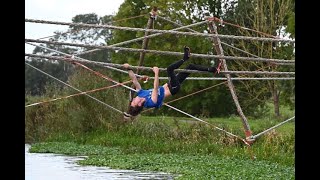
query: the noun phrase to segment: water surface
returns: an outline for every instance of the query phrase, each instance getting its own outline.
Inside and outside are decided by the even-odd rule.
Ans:
[[[68,156],[56,154],[46,153],[29,153],[28,151],[31,145],[25,144],[25,180],[100,180],[137,179],[173,179],[173,176],[169,175],[165,173],[145,173],[137,171],[129,170],[120,170],[112,169],[105,167],[87,166],[83,166],[76,164],[76,161],[84,159],[86,157],[74,156]]]

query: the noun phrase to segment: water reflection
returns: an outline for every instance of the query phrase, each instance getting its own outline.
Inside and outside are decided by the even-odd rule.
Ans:
[[[87,166],[83,166],[77,165],[75,161],[80,160],[86,158],[84,157],[67,156],[47,153],[29,153],[28,151],[31,145],[25,144],[25,180],[89,180],[99,180],[136,179],[173,179],[173,176],[163,173],[144,173],[136,171],[130,170],[118,170],[112,169],[105,167]]]

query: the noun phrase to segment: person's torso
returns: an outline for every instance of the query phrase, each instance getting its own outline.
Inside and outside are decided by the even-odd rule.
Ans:
[[[146,100],[144,104],[144,107],[149,108],[154,107],[158,108],[163,105],[162,104],[164,99],[165,92],[164,94],[164,90],[165,91],[163,86],[160,86],[158,89],[158,96],[157,101],[158,102],[154,103],[151,98],[152,90],[154,89],[143,90],[145,89],[140,89],[137,93],[138,96],[141,97],[145,98]]]

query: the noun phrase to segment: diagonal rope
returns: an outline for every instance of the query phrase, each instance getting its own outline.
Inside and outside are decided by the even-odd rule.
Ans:
[[[65,85],[79,92],[83,93],[84,92],[66,83],[61,80],[60,80],[57,78],[56,78],[53,76],[37,68],[26,62],[24,63],[26,64],[32,68],[52,78]],[[105,103],[98,99],[88,94],[83,94],[106,106],[120,113],[124,113],[123,112],[115,108],[110,105]]]
[[[155,33],[157,34],[153,34],[138,38],[126,41],[125,41],[118,43],[110,45],[107,46],[109,47],[113,47],[127,44],[138,41],[143,40],[146,38],[149,38],[158,36],[164,34],[162,33]],[[172,29],[173,30],[178,30],[191,27],[194,26],[206,23],[206,21],[201,21],[203,22],[200,22],[189,25],[178,28]],[[101,49],[92,49],[94,50],[90,50],[83,52],[78,53],[75,55],[81,55],[93,52],[100,50],[103,50]]]
[[[237,50],[244,53],[248,54],[254,57],[261,58],[258,56],[243,50],[234,46],[227,44],[229,43],[221,42],[221,44],[223,44],[227,46]],[[159,16],[158,16],[159,18],[167,21],[177,26],[182,26],[184,25],[175,22],[167,18],[166,18]],[[192,32],[197,32],[195,33],[199,32],[190,28],[185,28],[188,30]],[[286,63],[285,65],[287,65]]]
[[[42,104],[45,103],[53,102],[58,100],[65,99],[72,97],[73,97],[85,94],[99,91],[112,88],[120,85],[121,84],[126,84],[131,82],[132,81],[128,81],[118,84],[113,85],[104,87],[91,90],[83,92],[78,93],[65,96],[57,98],[52,99],[39,102],[30,104],[25,106],[25,107],[29,107]]]
[[[295,119],[295,116],[292,117],[274,126],[259,133],[250,137],[251,139],[255,139],[260,136],[272,130],[273,129],[274,129],[290,121],[291,120]]]
[[[220,73],[225,74],[256,74],[275,75],[293,75],[296,73],[294,72],[278,72],[258,71],[220,71]],[[73,59],[74,62],[91,63],[96,65],[105,66],[110,66],[119,68],[123,68],[123,65],[119,64],[109,63],[96,61],[84,60]],[[42,58],[53,59],[58,60],[67,61],[70,59],[65,57],[49,56],[45,55],[29,54],[25,53],[25,56]],[[200,73],[207,73],[212,74],[209,72],[193,70],[179,69],[174,70],[177,72]],[[139,68],[139,69],[147,71],[152,71],[152,67],[136,66],[129,66],[130,68],[134,70]],[[166,71],[166,68],[159,68],[160,71]]]
[[[130,48],[116,47],[105,46],[93,45],[75,43],[60,42],[54,41],[38,40],[32,39],[25,39],[25,42],[31,42],[42,43],[60,45],[76,46],[79,47],[93,48],[108,49],[122,51],[136,52],[155,53],[153,54],[170,55],[181,56],[184,54],[180,52],[162,51],[153,50],[141,49]],[[226,56],[222,55],[215,55],[199,54],[193,53],[192,52],[191,57],[210,58],[214,58],[223,59],[221,58],[232,60],[254,61],[269,62],[285,62],[292,63],[296,62],[294,60],[274,59],[263,58],[243,57]]]
[[[71,60],[74,62],[81,62],[90,63],[98,65],[111,65],[109,64],[113,65],[111,63],[97,62],[88,60],[83,58],[78,57],[74,56],[79,60],[73,59]],[[50,51],[57,52],[55,53],[66,55],[64,56],[72,57],[72,55],[59,51],[49,48],[33,44],[29,43],[28,44],[41,48],[46,49]],[[70,58],[62,57],[51,56],[52,58],[51,59],[60,60],[62,60],[70,62]],[[46,57],[33,54],[30,54],[29,58],[30,57],[40,57],[49,59],[51,58],[50,57],[49,55],[49,58]],[[125,85],[120,85],[127,88],[128,88],[132,90],[135,90]]]
[[[149,13],[144,13],[146,14],[136,15],[138,16],[133,16],[126,18],[125,18],[114,20],[108,23],[109,24],[115,23],[116,22],[125,21],[130,19],[134,19],[140,17],[142,17],[148,14]]]
[[[180,110],[166,103],[162,103],[165,105],[170,108],[174,109],[175,110],[192,118],[204,123],[213,127],[218,130],[222,131],[228,135],[236,138],[240,140],[246,144],[246,145],[250,146],[250,144],[244,139],[239,136],[238,136],[227,131],[214,125],[209,123],[206,121],[200,119],[183,111]]]
[[[219,22],[221,24],[225,24],[229,25],[242,29],[252,31],[266,36],[279,39],[280,37],[275,36],[264,32],[252,29],[242,26],[241,26],[237,24],[230,23],[216,17],[212,17],[210,18],[209,19],[209,20],[213,20]]]
[[[80,27],[99,28],[103,28],[121,30],[136,31],[149,32],[160,33],[164,33],[180,35],[200,36],[205,37],[211,37],[228,38],[242,40],[254,40],[261,41],[282,42],[289,42],[293,43],[296,41],[292,40],[282,39],[267,38],[253,37],[244,36],[224,35],[220,35],[204,33],[203,33],[181,32],[172,30],[165,30],[147,29],[139,28],[123,27],[108,25],[84,24],[86,23],[71,23],[52,21],[39,20],[29,19],[25,19],[25,22],[38,23],[52,24],[59,25],[78,26]]]
[[[237,50],[241,52],[245,53],[257,58],[261,58],[258,56],[253,54],[241,49],[229,44],[224,42],[220,42],[223,44],[227,46]],[[174,24],[175,25],[184,27],[186,27],[169,19],[159,16],[157,17],[161,19],[162,19]],[[274,64],[281,65],[296,65],[293,63],[276,63]],[[192,32],[194,32],[198,33],[198,31],[196,31],[190,28],[185,28],[188,30]],[[171,29],[174,30],[176,29]]]
[[[106,24],[110,24],[110,25],[115,22],[118,22],[130,19],[138,18],[139,17],[144,16],[147,14],[144,14],[140,15],[127,18],[120,19],[112,21]],[[56,36],[54,35],[50,35],[52,36],[41,37],[43,38],[37,38],[40,39],[44,39]],[[68,31],[61,33],[61,35],[68,34],[68,33],[72,33],[72,31],[69,31],[68,29]]]

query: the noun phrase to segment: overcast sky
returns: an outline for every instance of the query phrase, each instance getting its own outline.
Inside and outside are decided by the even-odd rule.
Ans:
[[[77,15],[81,14],[94,13],[99,16],[110,15],[115,15],[118,9],[125,0],[25,0],[25,19],[47,20],[52,21],[71,22],[72,18]],[[35,39],[42,38],[48,36],[54,35],[53,31],[66,31],[68,28],[68,26],[56,25],[33,23],[25,22],[25,38],[31,39]],[[34,46],[29,45],[25,43],[25,53],[32,53]]]

